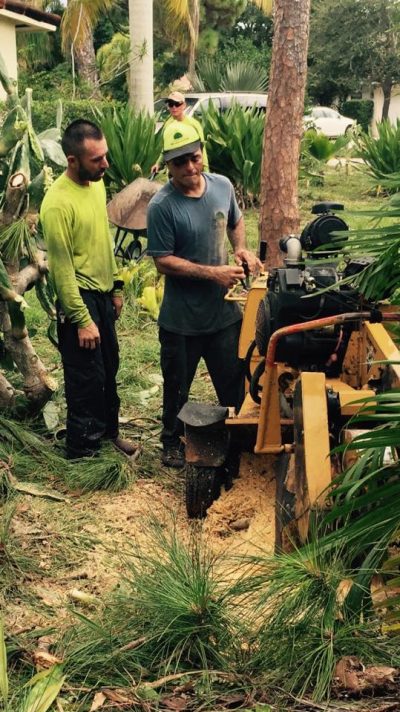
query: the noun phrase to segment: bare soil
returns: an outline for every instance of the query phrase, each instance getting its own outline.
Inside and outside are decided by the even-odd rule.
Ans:
[[[177,479],[173,487],[148,479],[138,479],[128,490],[118,493],[99,492],[88,496],[72,497],[66,502],[53,502],[29,495],[21,496],[13,522],[13,532],[38,563],[38,570],[29,574],[23,585],[23,601],[17,597],[11,596],[7,606],[6,620],[8,631],[15,633],[34,628],[67,623],[71,605],[93,608],[104,593],[112,589],[123,575],[125,556],[133,546],[144,552],[155,543],[149,533],[150,521],[155,519],[165,527],[175,527],[178,534],[183,540],[187,539],[194,525],[204,538],[210,551],[228,563],[237,555],[272,553],[274,545],[275,487],[271,458],[243,454],[239,476],[229,491],[223,490],[219,499],[215,501],[202,523],[191,523],[187,518],[183,495],[184,485],[184,472],[169,471]],[[232,575],[240,576],[240,571],[232,564]]]

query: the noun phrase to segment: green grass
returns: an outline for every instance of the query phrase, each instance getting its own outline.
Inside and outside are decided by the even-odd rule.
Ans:
[[[77,684],[107,685],[111,686],[128,685],[131,676],[144,682],[172,674],[206,670],[230,671],[240,642],[238,619],[233,616],[234,608],[230,604],[231,589],[218,574],[218,560],[208,552],[200,531],[194,530],[188,542],[184,543],[177,534],[173,520],[166,531],[158,523],[150,520],[146,523],[151,548],[145,550],[128,547],[125,553],[125,574],[120,586],[108,598],[100,615],[88,617],[79,616],[80,623],[67,630],[60,651],[67,660],[69,679]]]
[[[239,589],[250,596],[261,623],[253,629],[252,653],[248,662],[248,671],[250,675],[263,678],[267,685],[278,685],[290,693],[300,697],[310,694],[316,702],[329,698],[332,678],[336,664],[342,657],[355,654],[362,660],[364,665],[397,665],[400,660],[396,642],[389,639],[381,633],[380,622],[371,615],[366,619],[362,616],[355,616],[347,605],[349,587],[357,585],[354,570],[346,567],[341,544],[329,551],[322,547],[317,539],[306,548],[272,558],[260,555],[251,558],[251,562],[257,573],[247,577],[239,583]]]
[[[338,213],[348,224],[351,229],[368,228],[371,224],[371,218],[356,214],[360,211],[379,209],[387,199],[383,197],[377,197],[371,189],[371,182],[364,169],[354,165],[347,169],[343,167],[325,169],[325,181],[323,186],[307,186],[304,180],[300,181],[299,192],[299,203],[301,223],[301,230],[312,218],[311,209],[314,204],[327,201],[340,203],[344,205],[346,211]],[[250,209],[244,213],[248,244],[252,249],[257,250],[259,237],[258,218],[258,210]]]

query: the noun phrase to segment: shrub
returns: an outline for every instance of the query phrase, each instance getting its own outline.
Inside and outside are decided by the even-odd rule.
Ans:
[[[85,99],[79,100],[66,100],[62,102],[63,111],[62,128],[64,128],[72,121],[79,118],[87,118],[90,120],[95,120],[93,109],[94,105],[93,100]],[[38,132],[44,131],[54,124],[54,117],[57,111],[57,100],[51,101],[38,101],[34,99],[32,103],[32,122]],[[108,100],[100,101],[96,101],[96,108],[101,110],[115,106],[114,102]]]
[[[383,185],[391,192],[395,192],[399,189],[400,181],[400,122],[398,119],[395,124],[385,121],[377,124],[378,138],[376,139],[369,135],[363,134],[357,138],[357,153],[365,162],[368,172],[374,180],[375,185],[379,188]],[[393,178],[393,184],[389,187],[390,179]]]
[[[364,100],[352,99],[344,102],[341,106],[341,111],[344,115],[355,119],[365,132],[367,132],[373,117],[374,103],[372,100]]]
[[[237,104],[233,104],[227,112],[220,114],[214,106],[210,103],[208,110],[203,114],[203,123],[211,169],[216,172],[228,177],[235,187],[241,205],[251,205],[257,202],[260,189],[260,182],[263,134],[264,130],[265,116],[256,106],[251,109],[244,109]]]
[[[120,190],[139,176],[149,176],[151,167],[156,161],[160,153],[162,137],[160,132],[156,133],[156,116],[150,116],[145,112],[135,112],[129,105],[109,106],[103,108],[96,106],[96,118],[107,140],[110,166],[106,174],[106,182],[111,183],[112,190]]]
[[[322,133],[318,133],[313,129],[309,129],[303,135],[301,144],[300,165],[300,175],[309,179],[312,185],[324,185],[324,167],[329,160],[335,156],[340,155],[346,148],[350,139],[349,135],[340,136],[334,141],[330,140],[327,136]]]
[[[26,88],[32,88],[34,96],[40,97],[41,101],[56,101],[61,96],[71,100],[74,95],[76,99],[83,99],[90,98],[93,93],[93,86],[88,83],[83,81],[77,75],[75,86],[75,95],[70,62],[63,62],[51,68],[47,68],[40,71],[32,71],[32,68],[19,70],[18,77],[18,89],[21,96],[24,94]]]

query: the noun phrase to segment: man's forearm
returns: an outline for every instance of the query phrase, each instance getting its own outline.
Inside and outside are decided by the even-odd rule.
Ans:
[[[155,263],[158,271],[163,274],[176,277],[196,279],[214,279],[217,267],[199,264],[173,255],[170,255],[166,257],[155,257]]]
[[[185,259],[171,255],[164,257],[156,257],[154,258],[157,269],[160,273],[172,277],[205,280],[210,280],[215,282],[227,289],[234,285],[239,280],[244,278],[245,274],[242,267],[235,265],[219,265],[213,266],[194,263]]]

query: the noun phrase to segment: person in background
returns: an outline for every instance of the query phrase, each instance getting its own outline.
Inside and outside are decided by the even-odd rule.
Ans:
[[[165,129],[174,121],[181,121],[188,125],[192,126],[196,130],[199,139],[203,145],[203,168],[205,171],[209,171],[209,167],[208,158],[205,146],[205,142],[203,128],[198,120],[185,114],[187,106],[184,95],[177,91],[173,91],[169,95],[165,102],[170,114],[169,118],[165,122],[161,130],[164,134]],[[151,171],[153,173],[157,173],[164,166],[163,153],[161,153],[156,163],[152,166]]]
[[[179,467],[184,465],[184,452],[181,440],[183,429],[177,415],[189,396],[189,392],[200,358],[204,358],[221,406],[239,406],[243,397],[244,376],[243,363],[238,357],[238,345],[242,316],[238,303],[225,300],[226,291],[246,276],[244,266],[253,274],[263,266],[246,245],[244,221],[236,201],[233,186],[225,176],[203,172],[202,144],[195,129],[189,125],[176,121],[165,127],[163,139],[163,156],[170,174],[170,181],[162,187],[149,203],[147,219],[148,254],[153,256],[158,271],[165,276],[165,289],[159,317],[159,338],[161,346],[161,367],[164,381],[161,441],[163,445],[162,461],[166,466]],[[233,250],[235,265],[229,265],[226,246],[227,237]]]
[[[118,278],[106,208],[106,195],[103,177],[108,166],[106,141],[100,129],[90,121],[79,119],[68,125],[62,139],[62,147],[67,159],[67,168],[48,190],[42,204],[40,217],[48,252],[49,271],[56,292],[58,343],[63,365],[67,408],[66,454],[69,459],[92,455],[98,452],[102,439],[110,439],[118,449],[131,456],[137,449],[134,444],[119,437],[118,420],[120,402],[117,391],[116,379],[119,363],[119,352],[115,326],[123,305],[122,283]]]

